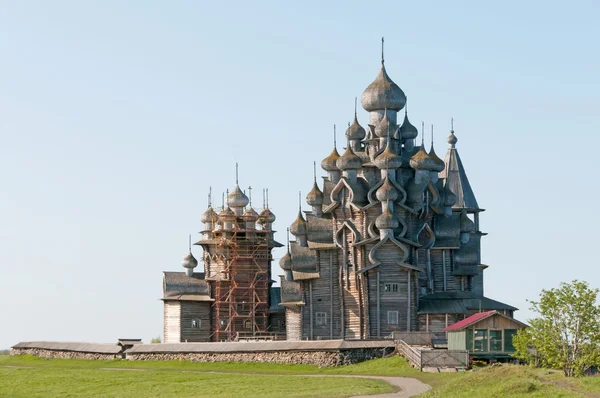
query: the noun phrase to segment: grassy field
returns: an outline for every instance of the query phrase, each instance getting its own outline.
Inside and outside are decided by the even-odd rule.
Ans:
[[[186,362],[142,362],[138,363],[119,361],[51,360],[29,357],[0,357],[0,397],[47,397],[51,396],[74,397],[230,397],[238,396],[251,397],[346,397],[357,394],[370,394],[392,392],[392,387],[383,381],[368,379],[352,379],[337,377],[307,377],[278,374],[273,367],[270,375],[263,371],[256,374],[227,374],[205,373],[209,371],[217,372],[222,370],[232,372],[252,371],[252,366],[218,366],[208,367]]]
[[[119,397],[168,396],[195,397],[207,396],[224,397],[234,396],[343,397],[360,394],[374,394],[392,391],[390,386],[377,380],[324,377],[304,377],[296,375],[328,376],[343,375],[367,375],[413,377],[431,385],[433,390],[425,394],[423,398],[444,397],[600,397],[600,376],[577,379],[565,379],[560,372],[513,365],[493,366],[465,372],[435,374],[418,372],[410,367],[402,357],[392,357],[369,361],[354,365],[334,368],[320,368],[309,365],[294,365],[231,363],[193,363],[186,361],[141,362],[123,361],[50,360],[31,357],[14,357],[0,356],[0,396],[16,397],[43,396],[100,396]]]

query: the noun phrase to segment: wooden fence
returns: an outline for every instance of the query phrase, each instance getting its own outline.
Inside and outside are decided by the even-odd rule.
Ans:
[[[435,349],[433,350],[423,350],[420,352],[421,356],[421,367],[423,368],[427,367],[440,368],[469,368],[469,356],[468,351],[449,350],[441,349]]]
[[[405,332],[393,331],[393,339],[397,341],[402,341],[409,345],[432,346],[432,342],[433,334],[430,332]]]
[[[422,371],[425,368],[468,368],[469,364],[469,356],[468,351],[426,349],[413,348],[405,342],[401,340],[396,341],[399,354],[406,358],[411,366]]]
[[[400,354],[405,357],[408,361],[410,365],[422,371],[421,354],[420,350],[415,349],[411,347],[400,339],[397,343],[397,348]]]

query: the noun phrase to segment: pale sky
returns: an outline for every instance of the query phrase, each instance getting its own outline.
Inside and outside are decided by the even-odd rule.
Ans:
[[[443,158],[450,121],[454,117],[458,149],[480,206],[488,210],[481,215],[481,229],[490,234],[483,239],[482,261],[491,266],[485,273],[485,296],[519,307],[516,317],[524,322],[531,316],[526,299],[537,299],[540,290],[577,278],[600,288],[595,236],[600,220],[594,201],[600,191],[592,178],[598,170],[600,88],[599,3],[594,1],[416,2],[329,2],[71,1],[0,1],[0,297],[0,349],[27,340],[113,342],[119,337],[149,339],[162,333],[162,270],[180,271],[190,232],[197,239],[210,185],[216,198],[235,183],[235,161],[240,163],[240,185],[254,187],[254,205],[261,207],[261,188],[270,188],[277,240],[285,243],[285,230],[297,214],[297,191],[307,192],[312,186],[312,164],[331,153],[333,124],[339,125],[338,141],[343,144],[345,127],[352,117],[354,100],[376,76],[380,60],[380,36],[385,36],[387,73],[407,94],[412,124],[436,125],[436,152]],[[365,126],[368,114],[359,108],[359,121]],[[284,250],[275,251],[277,262]]]

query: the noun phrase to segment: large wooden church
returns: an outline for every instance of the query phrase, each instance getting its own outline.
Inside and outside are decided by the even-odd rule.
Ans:
[[[481,263],[479,218],[481,211],[456,148],[457,138],[452,128],[448,140],[449,147],[444,160],[438,158],[432,146],[426,150],[423,129],[418,144],[419,132],[409,121],[406,109],[406,96],[387,74],[382,53],[380,73],[363,93],[361,103],[370,116],[368,124],[360,126],[356,113],[346,132],[347,146],[340,156],[336,147],[320,164],[327,173],[320,189],[315,171],[313,186],[306,199],[312,210],[304,212],[300,208],[296,219],[289,230],[294,236],[280,262],[285,275],[281,276],[281,289],[272,287],[271,271],[272,249],[281,245],[274,240],[272,227],[275,217],[266,204],[260,214],[253,209],[249,200],[237,183],[218,214],[210,205],[201,218],[204,228],[197,243],[203,250],[204,272],[194,272],[198,262],[190,252],[182,262],[186,272],[165,272],[163,287],[165,342],[230,341],[246,336],[285,335],[288,340],[385,338],[395,331],[425,331],[442,334],[444,328],[476,312],[495,310],[512,318],[515,307],[484,297],[484,272],[487,266]],[[403,110],[403,122],[398,123],[398,113]]]
[[[296,237],[279,263],[285,274],[281,279],[282,304],[286,309],[287,339],[363,339],[388,337],[393,331],[426,331],[435,333],[475,312],[497,310],[511,318],[515,307],[484,297],[484,272],[487,266],[481,263],[480,240],[486,234],[480,231],[479,218],[482,211],[477,202],[456,147],[458,140],[452,128],[448,140],[449,147],[444,161],[439,158],[432,145],[428,151],[424,144],[423,130],[418,144],[418,131],[409,120],[406,108],[406,94],[388,77],[382,54],[381,67],[376,78],[363,92],[361,104],[371,117],[365,128],[360,125],[356,113],[346,132],[347,144],[341,156],[335,146],[330,154],[322,160],[321,166],[327,173],[320,188],[316,178],[306,199],[313,211],[300,212],[289,230]],[[404,109],[403,120],[400,124],[397,115]]]

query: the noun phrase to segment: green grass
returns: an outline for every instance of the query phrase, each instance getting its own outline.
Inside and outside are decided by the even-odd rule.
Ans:
[[[448,398],[479,397],[483,398],[492,397],[513,397],[517,398],[524,397],[578,397],[587,396],[600,397],[598,394],[588,394],[600,392],[600,377],[574,378],[566,379],[559,370],[535,369],[528,366],[506,365],[494,365],[467,372],[455,374],[454,378],[442,386],[423,395],[422,398],[433,398],[441,397]]]
[[[253,369],[252,364],[248,364],[244,367],[236,366],[241,364],[197,364],[183,361],[155,362],[99,361],[45,359],[30,357],[0,357],[0,397],[45,397],[50,396],[73,397],[149,397],[230,397],[234,396],[255,397],[346,397],[358,394],[374,394],[394,391],[390,385],[380,380],[364,379],[352,379],[337,377],[322,377],[256,374],[228,374],[200,373],[210,371],[217,372],[222,371],[239,372]],[[144,369],[144,371],[128,370],[119,369]],[[230,365],[221,367],[203,365]],[[273,367],[270,373],[276,373]],[[268,373],[263,369],[260,373]]]
[[[0,355],[0,396],[22,397],[29,396],[106,396],[110,397],[175,396],[202,396],[319,397],[323,396],[342,397],[360,394],[373,394],[391,391],[391,386],[377,380],[328,377],[302,377],[297,375],[329,376],[363,375],[413,377],[431,385],[433,390],[425,394],[422,398],[445,397],[516,397],[600,397],[600,377],[569,379],[562,376],[561,372],[514,365],[498,365],[479,368],[473,371],[435,374],[418,372],[409,366],[404,358],[396,356],[341,367],[325,368],[309,365],[287,365],[264,363],[197,363],[186,361],[126,361],[122,360],[98,361],[59,359],[46,359],[27,356],[9,357]],[[18,366],[31,368],[10,368],[6,366]],[[135,369],[131,370],[118,370],[118,368]]]

